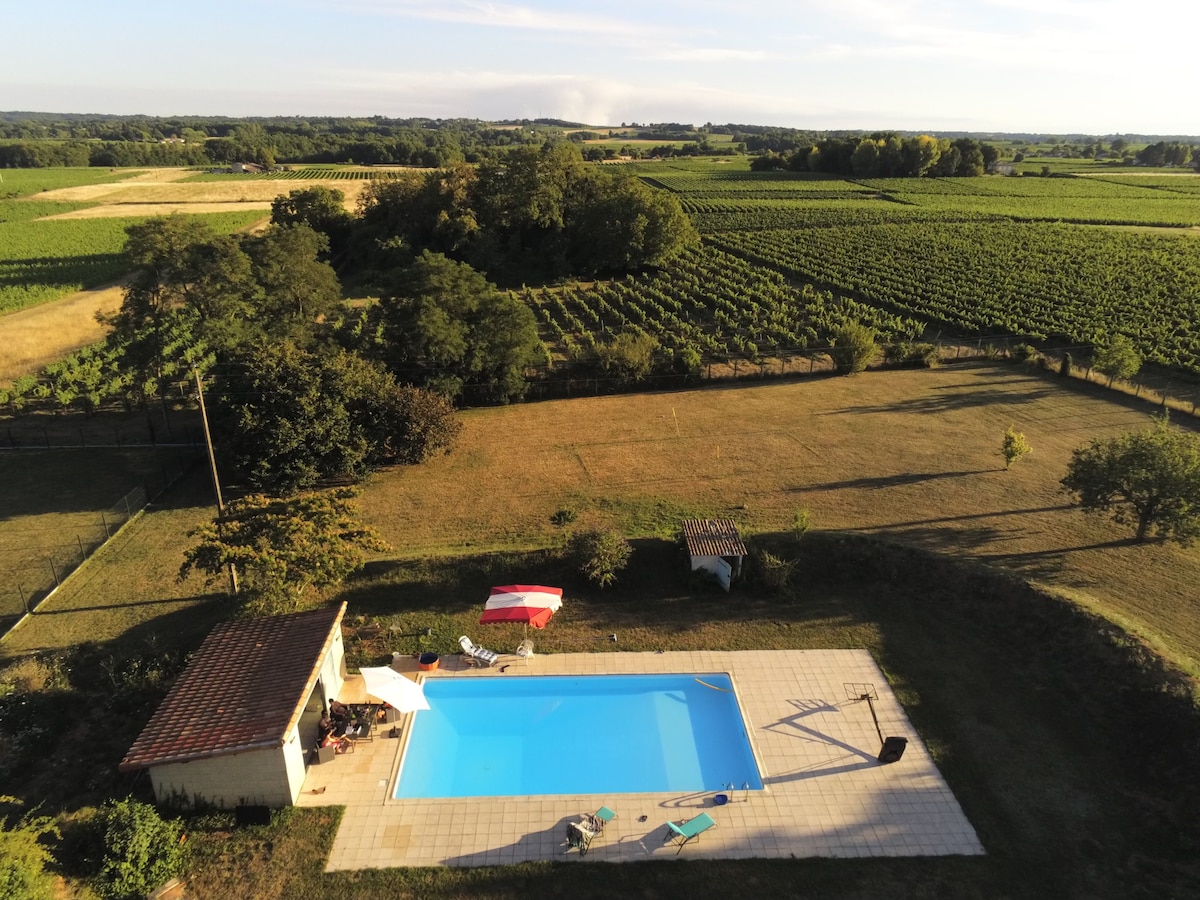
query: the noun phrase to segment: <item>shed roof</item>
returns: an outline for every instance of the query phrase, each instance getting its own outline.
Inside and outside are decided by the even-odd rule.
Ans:
[[[120,763],[120,771],[131,771],[156,765],[206,758],[242,751],[280,746],[302,711],[319,675],[321,665],[339,630],[346,606],[342,605],[299,613],[227,622],[213,629]]]
[[[691,557],[706,556],[730,556],[743,557],[748,555],[745,545],[739,537],[735,523],[729,519],[691,519],[683,521],[683,531],[688,552]]]

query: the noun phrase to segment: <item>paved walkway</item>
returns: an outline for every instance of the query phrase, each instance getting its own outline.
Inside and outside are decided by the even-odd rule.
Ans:
[[[764,791],[736,791],[730,804],[714,806],[713,792],[414,800],[391,800],[405,739],[404,722],[393,739],[386,725],[375,739],[327,764],[311,766],[298,805],[340,804],[347,807],[326,867],[331,870],[434,865],[480,866],[565,858],[565,824],[606,804],[618,815],[594,842],[584,861],[622,862],[675,855],[676,847],[663,845],[668,820],[678,822],[707,810],[717,824],[681,850],[691,858],[916,856],[984,853],[980,842],[868,652],[861,650],[558,654],[533,657],[528,666],[514,658],[507,671],[466,669],[459,656],[442,659],[442,668],[425,677],[501,677],[530,674],[730,673],[760,768]],[[873,702],[884,735],[909,738],[903,758],[887,766],[876,761],[881,745],[867,703],[850,698],[860,691],[846,684],[873,685],[879,698]],[[360,700],[361,680],[350,681],[342,699]],[[414,660],[402,658],[396,666],[416,677]]]

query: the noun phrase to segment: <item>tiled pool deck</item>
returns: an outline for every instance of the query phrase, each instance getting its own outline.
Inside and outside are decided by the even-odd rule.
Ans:
[[[387,725],[375,739],[326,764],[310,766],[298,805],[340,805],[347,807],[326,867],[330,870],[439,865],[474,866],[581,857],[565,846],[565,824],[606,804],[617,813],[582,861],[623,862],[673,856],[677,848],[663,845],[668,820],[679,822],[706,810],[717,824],[681,850],[691,858],[916,856],[984,853],[979,840],[869,654],[862,650],[812,650],[800,651],[542,654],[525,663],[513,657],[506,669],[466,669],[460,657],[445,658],[431,677],[500,677],[529,674],[551,675],[728,672],[732,677],[766,789],[734,792],[732,802],[716,807],[711,792],[414,800],[391,799],[404,739],[389,738]],[[846,683],[874,685],[879,699],[873,702],[884,735],[909,738],[903,758],[887,766],[876,761],[881,745],[867,703],[847,699]],[[361,680],[350,680],[341,699],[360,700]],[[405,657],[396,666],[416,678],[415,662]],[[581,735],[581,748],[595,745],[595,735]]]

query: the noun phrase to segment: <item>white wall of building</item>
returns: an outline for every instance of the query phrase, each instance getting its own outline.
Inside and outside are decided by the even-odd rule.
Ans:
[[[187,806],[204,803],[224,808],[232,808],[241,805],[264,805],[276,808],[291,805],[299,791],[298,784],[293,794],[289,773],[288,754],[298,754],[298,741],[280,747],[223,755],[210,758],[150,767],[149,773],[158,803],[173,802]]]

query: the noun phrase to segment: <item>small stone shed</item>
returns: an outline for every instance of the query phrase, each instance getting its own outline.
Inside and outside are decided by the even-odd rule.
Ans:
[[[292,614],[228,622],[213,629],[119,765],[120,772],[148,771],[157,802],[171,801],[187,808],[201,802],[227,808],[250,805],[280,807],[294,804],[303,783],[312,750],[319,737],[319,721],[330,700],[336,699],[345,681],[344,649],[341,628],[345,603],[336,606]]]
[[[729,519],[690,519],[683,522],[683,532],[692,571],[703,570],[713,573],[726,590],[730,589],[731,582],[740,575],[743,560],[748,552],[738,533],[735,523]]]

